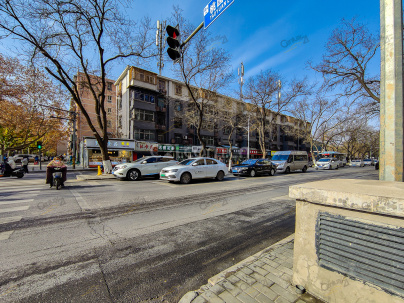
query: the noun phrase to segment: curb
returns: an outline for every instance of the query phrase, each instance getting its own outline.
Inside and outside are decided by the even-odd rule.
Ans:
[[[234,265],[214,276],[208,279],[208,283],[211,287],[225,279],[229,276],[237,272],[243,268],[253,263],[259,259],[267,253],[294,240],[296,234],[293,234],[283,239],[253,255]],[[194,291],[190,291],[183,296],[179,302],[180,303],[189,303],[196,302],[195,299],[199,297],[202,292],[206,291],[202,288],[206,288],[206,285],[202,285],[198,290]]]

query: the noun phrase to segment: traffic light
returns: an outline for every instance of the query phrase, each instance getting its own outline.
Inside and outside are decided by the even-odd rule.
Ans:
[[[168,47],[167,52],[169,56],[172,60],[176,60],[181,58],[180,47],[180,43],[179,39],[180,33],[178,29],[178,24],[176,28],[169,25],[165,28],[168,34],[167,41],[168,46],[169,44],[169,49]]]
[[[40,149],[38,150],[42,149],[42,141],[37,141],[37,149]]]

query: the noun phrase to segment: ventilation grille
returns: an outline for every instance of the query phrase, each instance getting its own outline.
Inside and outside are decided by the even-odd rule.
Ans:
[[[369,224],[339,216],[331,215],[327,213],[320,213],[318,217],[316,229],[316,250],[320,266],[329,270],[335,271],[351,278],[365,282],[369,282],[378,286],[389,293],[404,297],[404,228],[391,228],[377,225]]]

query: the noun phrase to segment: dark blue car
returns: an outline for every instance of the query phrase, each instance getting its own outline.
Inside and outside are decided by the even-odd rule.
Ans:
[[[254,177],[257,175],[268,175],[272,176],[274,175],[276,171],[276,167],[270,160],[266,159],[250,159],[245,161],[238,165],[236,165],[232,167],[232,171],[233,175],[238,176],[243,175],[247,176]]]

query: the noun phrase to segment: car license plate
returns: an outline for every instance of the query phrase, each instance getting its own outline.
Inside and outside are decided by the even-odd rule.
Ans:
[[[165,177],[165,174],[161,174],[161,177]]]

